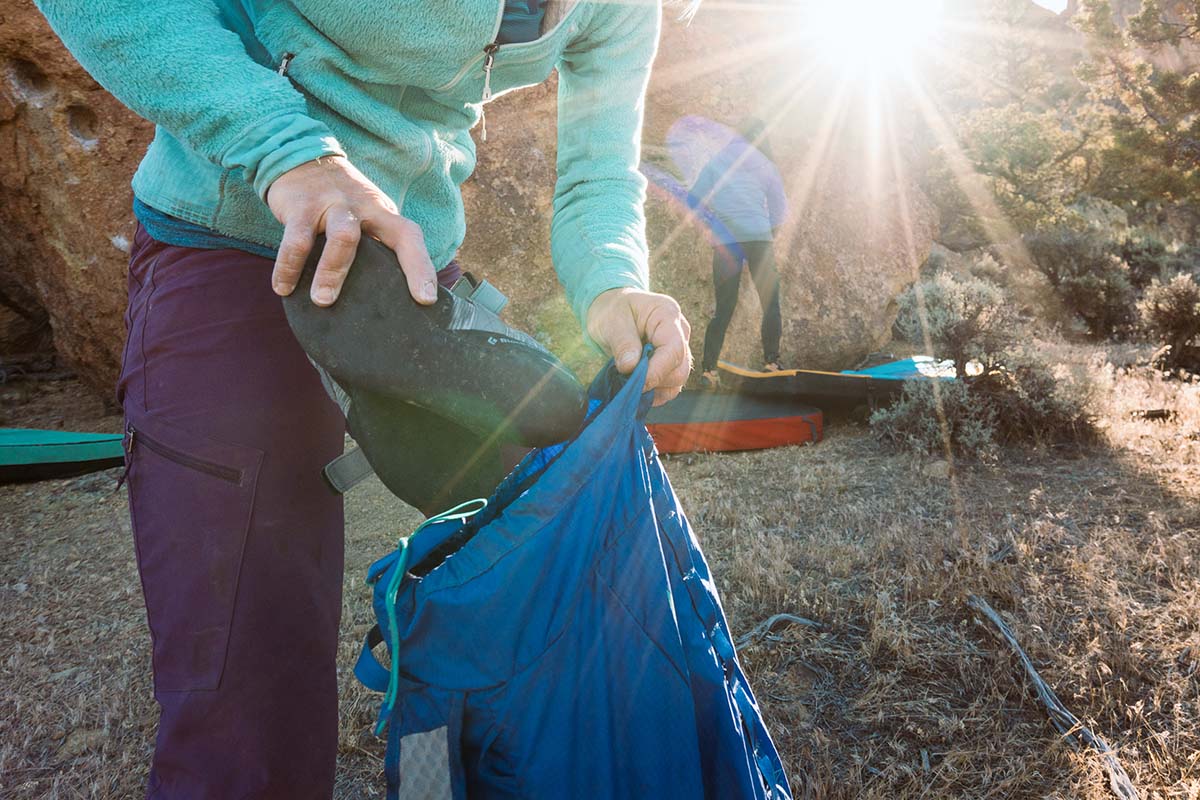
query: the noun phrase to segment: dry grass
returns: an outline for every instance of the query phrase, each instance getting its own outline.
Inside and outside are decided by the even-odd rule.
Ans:
[[[978,593],[1003,614],[1045,678],[1071,710],[1115,747],[1143,798],[1200,798],[1200,386],[1165,383],[1148,372],[1107,370],[1096,351],[1064,347],[1057,357],[1100,380],[1106,445],[1085,451],[1011,452],[996,466],[961,467],[950,480],[935,478],[927,460],[882,452],[862,428],[843,422],[817,447],[735,455],[676,457],[667,467],[711,562],[735,633],[741,634],[776,612],[790,612],[826,623],[824,632],[794,625],[743,649],[742,655],[800,796],[827,798],[1109,798],[1099,760],[1062,743],[1037,705],[1013,659],[963,605],[966,594]],[[109,474],[0,490],[0,797],[132,798],[141,788],[154,727],[148,648],[122,496],[112,494]],[[376,484],[351,495],[342,660],[343,678],[338,798],[381,796],[380,745],[368,732],[377,699],[354,684],[349,669],[372,615],[361,576],[395,534],[415,521]],[[1131,411],[1171,408],[1176,414],[1167,422],[1136,420]]]

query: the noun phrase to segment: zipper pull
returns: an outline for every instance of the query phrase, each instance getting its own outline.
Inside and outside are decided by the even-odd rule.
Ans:
[[[496,52],[499,50],[500,45],[494,42],[484,48],[485,57],[484,66],[484,75],[485,79],[482,98],[483,103],[489,101],[492,96],[490,81]]]
[[[281,76],[286,76],[291,63],[296,54],[289,52],[283,54],[277,72]]]
[[[114,490],[114,494],[119,491],[123,487],[127,480],[132,462],[132,457],[135,439],[136,431],[131,423],[127,423],[123,443],[123,447],[125,454],[125,463],[123,471],[116,484]]]
[[[484,62],[484,85],[481,104],[481,141],[487,142],[486,111],[482,106],[492,98],[492,93],[490,84],[492,69],[494,64],[495,54],[499,48],[499,43],[493,42],[484,48],[485,59]]]

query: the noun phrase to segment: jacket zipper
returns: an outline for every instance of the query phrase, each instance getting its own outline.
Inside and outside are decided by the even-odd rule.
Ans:
[[[512,42],[504,45],[506,51],[510,52],[509,59],[516,58],[511,53],[539,47],[559,32],[570,20],[574,16],[576,9],[583,5],[583,0],[570,0],[567,9],[552,28],[543,32],[538,39],[528,42]],[[457,73],[447,82],[432,89],[432,91],[440,93],[451,91],[476,67],[483,56],[483,52],[473,57],[461,67]],[[502,0],[498,3],[497,14],[492,36],[493,41],[498,37],[502,20],[504,5]],[[518,61],[510,63],[524,63]]]
[[[506,47],[520,49],[537,45],[552,37],[564,26],[575,11],[582,4],[581,0],[574,0],[553,27],[531,42],[511,43]],[[501,45],[495,40],[483,48],[482,55],[484,66],[484,87],[482,102],[486,104],[492,97],[490,81],[496,55]],[[475,56],[459,70],[457,74],[447,83],[434,89],[437,92],[448,92],[461,82],[479,62],[480,56]],[[498,36],[505,6],[504,2],[500,2],[492,39]],[[481,140],[486,142],[486,111],[481,108]]]
[[[225,466],[192,456],[162,443],[137,430],[133,425],[129,424],[126,430],[126,454],[131,459],[135,445],[143,445],[164,458],[180,465],[209,475],[230,483],[240,483],[242,478],[242,470]]]

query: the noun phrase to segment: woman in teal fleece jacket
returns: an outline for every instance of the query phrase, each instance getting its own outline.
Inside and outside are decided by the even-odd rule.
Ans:
[[[661,18],[658,0],[551,0],[547,2],[363,0],[37,0],[66,45],[105,88],[158,127],[133,183],[140,226],[130,262],[129,337],[119,392],[126,410],[131,513],[153,644],[156,697],[162,709],[148,793],[169,798],[329,798],[337,739],[336,652],[342,581],[342,502],[319,485],[318,467],[342,449],[343,424],[288,330],[277,297],[291,293],[318,233],[327,237],[311,296],[318,305],[334,304],[361,236],[374,237],[395,250],[415,300],[432,303],[439,272],[451,264],[466,231],[460,187],[476,166],[472,129],[490,98],[558,73],[558,146],[551,240],[554,266],[585,332],[627,372],[634,369],[644,341],[655,346],[647,386],[661,403],[677,394],[689,373],[688,325],[674,300],[648,291],[642,179],[637,170],[643,103]]]
[[[465,223],[460,187],[475,168],[475,146],[468,131],[483,117],[483,103],[511,89],[539,83],[557,68],[559,132],[551,242],[553,262],[574,310],[592,338],[631,370],[643,336],[661,349],[649,379],[664,402],[686,378],[685,322],[668,300],[639,296],[648,287],[643,208],[644,182],[637,170],[645,89],[657,44],[660,15],[657,0],[563,0],[548,4],[540,39],[496,46],[504,2],[483,0],[448,5],[411,0],[141,0],[37,0],[44,14],[80,62],[105,88],[157,126],[154,140],[133,180],[135,197],[159,212],[247,242],[279,249],[273,283],[280,295],[290,293],[316,233],[325,231],[330,239],[313,292],[317,304],[333,303],[359,236],[370,235],[396,249],[416,300],[432,302],[435,270],[447,266],[464,237]]]

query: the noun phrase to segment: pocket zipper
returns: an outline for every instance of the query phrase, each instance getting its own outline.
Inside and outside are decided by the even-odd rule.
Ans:
[[[238,484],[242,479],[242,470],[225,466],[189,455],[153,439],[130,424],[126,428],[127,439],[126,452],[131,459],[136,444],[143,444],[158,455],[180,465],[212,476],[227,482]]]

